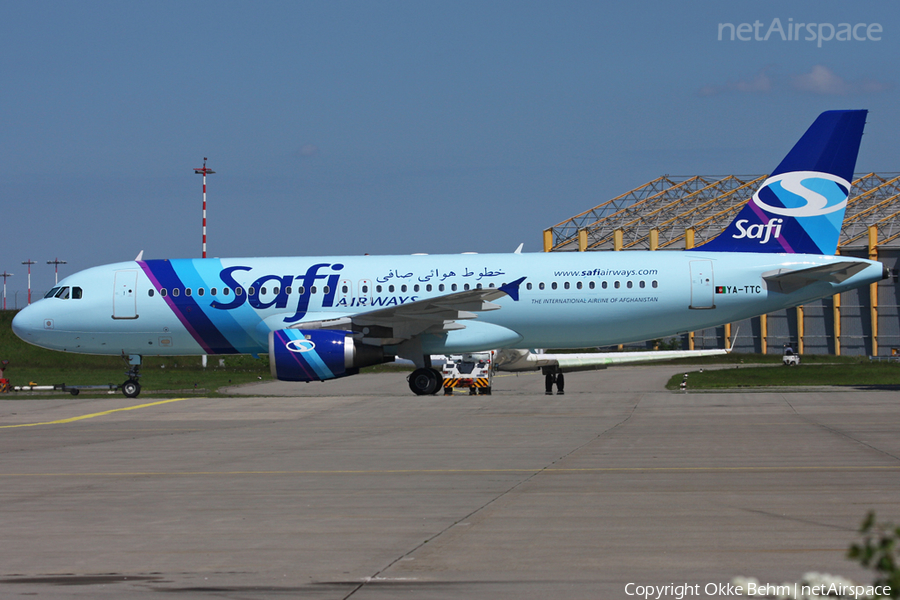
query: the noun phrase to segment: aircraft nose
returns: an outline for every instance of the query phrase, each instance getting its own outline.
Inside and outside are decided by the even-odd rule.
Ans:
[[[34,343],[34,337],[37,332],[43,330],[43,319],[39,317],[33,306],[27,306],[16,314],[12,321],[11,327],[15,335],[24,341]]]

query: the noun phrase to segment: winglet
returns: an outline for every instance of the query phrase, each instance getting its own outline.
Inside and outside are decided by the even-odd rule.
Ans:
[[[519,287],[526,277],[522,277],[514,281],[503,285],[501,285],[498,289],[504,292],[514,300],[512,301],[519,301]]]
[[[732,337],[732,342],[730,347],[725,350],[729,353],[731,353],[732,352],[735,346],[740,330],[739,326],[735,331],[734,335]]]
[[[524,242],[520,243],[516,250],[513,252],[516,254],[521,254],[524,244]]]
[[[143,257],[143,250],[141,250],[135,259],[136,263],[138,261],[141,261]]]

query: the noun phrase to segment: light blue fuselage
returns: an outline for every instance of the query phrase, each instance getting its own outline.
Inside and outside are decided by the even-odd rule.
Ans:
[[[77,353],[127,355],[258,354],[268,351],[268,333],[309,322],[334,319],[481,287],[497,287],[521,278],[518,301],[507,295],[493,301],[501,308],[477,313],[477,318],[460,322],[466,328],[421,336],[423,352],[434,354],[502,348],[568,348],[614,344],[651,339],[722,324],[796,305],[876,281],[882,277],[882,264],[870,261],[868,267],[839,284],[820,281],[788,294],[768,289],[762,275],[782,269],[794,270],[841,261],[841,256],[715,252],[632,252],[617,252],[211,259],[133,261],[91,268],[64,279],[57,288],[80,288],[80,292],[45,298],[22,310],[13,321],[14,332],[28,342],[43,347]]]

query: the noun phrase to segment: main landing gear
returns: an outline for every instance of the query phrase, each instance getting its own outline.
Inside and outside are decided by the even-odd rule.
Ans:
[[[562,396],[565,392],[564,391],[565,382],[563,373],[553,371],[546,367],[544,368],[545,380],[545,395],[552,395],[553,393],[552,389],[554,384],[557,386],[557,394]]]
[[[124,395],[129,398],[135,398],[140,394],[141,388],[138,379],[140,376],[139,371],[142,360],[142,355],[123,355],[123,359],[127,361],[129,369],[126,373],[128,379],[121,385],[121,389]]]
[[[443,388],[443,378],[440,372],[435,369],[428,367],[415,369],[408,379],[410,390],[417,395],[433,395]]]

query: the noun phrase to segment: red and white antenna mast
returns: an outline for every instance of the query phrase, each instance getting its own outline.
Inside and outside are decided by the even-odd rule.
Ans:
[[[27,265],[28,269],[28,287],[27,302],[29,306],[31,303],[32,292],[31,287],[31,265],[36,264],[36,261],[29,259],[22,262],[23,265]]]
[[[3,310],[5,311],[7,308],[6,303],[7,293],[7,278],[14,275],[5,271],[1,274],[0,274],[3,278]]]
[[[52,264],[55,266],[55,287],[58,283],[58,266],[61,264],[67,264],[67,262],[63,260],[56,259],[47,261],[47,265]]]
[[[202,258],[207,258],[207,219],[206,178],[207,174],[213,174],[216,172],[206,167],[207,158],[204,157],[203,167],[194,169],[195,173],[203,175],[203,196],[202,219]]]

